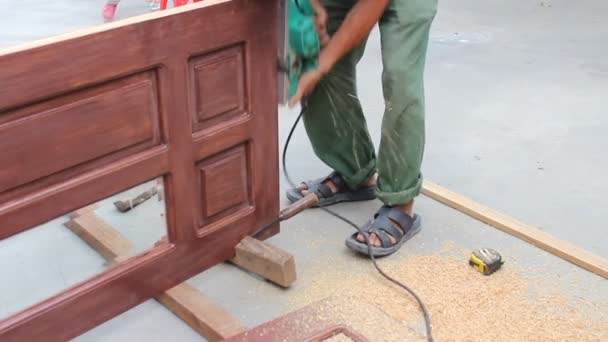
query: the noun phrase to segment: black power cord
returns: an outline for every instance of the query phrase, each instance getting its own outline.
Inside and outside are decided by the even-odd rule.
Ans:
[[[359,226],[350,220],[327,208],[323,207],[318,207],[321,209],[331,215],[345,222],[357,230],[365,239],[366,243],[368,246],[368,254],[376,270],[389,281],[408,292],[418,303],[424,317],[426,329],[426,333],[427,341],[433,342],[432,331],[432,325],[429,313],[427,307],[417,294],[410,288],[404,284],[390,276],[379,267],[371,250],[371,244],[368,237]],[[296,120],[292,126],[284,146],[282,154],[282,159],[283,173],[290,185],[294,188],[296,188],[295,184],[291,179],[287,171],[286,162],[286,158],[287,150],[292,138],[294,132],[305,111],[305,107],[304,104]],[[277,222],[277,220],[259,230],[254,235],[254,236]]]

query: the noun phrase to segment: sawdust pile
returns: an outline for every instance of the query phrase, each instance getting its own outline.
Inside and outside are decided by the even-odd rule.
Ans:
[[[317,309],[315,319],[318,319],[336,324],[348,325],[358,333],[362,334],[370,338],[373,337],[372,342],[380,341],[387,342],[399,342],[416,340],[419,335],[416,331],[406,324],[402,324],[377,306],[364,305],[353,297],[345,296],[337,296],[324,302]]]
[[[608,341],[608,303],[594,303],[581,299],[569,299],[557,291],[551,291],[539,286],[524,277],[524,270],[511,263],[488,278],[467,267],[466,254],[455,256],[440,255],[416,256],[399,261],[382,260],[381,265],[390,275],[412,287],[425,302],[430,311],[435,339],[439,341],[499,340]],[[301,274],[301,278],[314,279],[312,284],[293,296],[290,306],[298,308],[328,297],[332,297],[332,308],[323,319],[337,318],[349,323],[355,329],[368,336],[373,331],[374,341],[398,341],[424,339],[424,323],[416,302],[401,289],[382,278],[367,261],[362,260],[347,270],[328,261]],[[376,324],[383,325],[382,329],[373,329]],[[374,312],[380,310],[380,314]]]

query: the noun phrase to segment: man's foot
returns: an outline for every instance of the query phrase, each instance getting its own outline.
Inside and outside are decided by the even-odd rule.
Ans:
[[[368,246],[364,236],[357,232],[346,239],[346,245],[350,248],[360,253],[367,254],[371,253],[375,256],[384,256],[389,255],[397,251],[404,242],[408,240],[420,231],[421,221],[418,215],[413,214],[413,202],[407,205],[391,207],[387,206],[383,206],[367,224],[361,229],[368,238],[370,245]]]
[[[109,22],[107,21],[112,21],[114,18],[117,7],[117,4],[106,4],[103,9],[102,14],[104,21]]]
[[[399,205],[391,207],[398,210],[412,218],[414,218],[413,207],[413,200],[409,203],[404,205]],[[382,242],[379,238],[375,233],[368,234],[369,241],[371,245],[377,247],[381,247]],[[362,243],[366,243],[364,236],[361,234],[357,234],[356,240]],[[398,224],[391,220],[391,224],[403,234],[403,230]],[[398,241],[395,237],[389,234],[390,243],[394,245]]]
[[[355,201],[371,200],[376,198],[375,191],[375,177],[371,177],[364,186],[356,190],[352,190],[348,188],[343,178],[338,174],[334,172],[327,177],[311,181],[303,182],[298,188],[290,189],[287,193],[287,198],[293,203],[312,192],[316,194],[319,199],[319,206],[325,206],[342,202]]]
[[[337,186],[331,178],[327,178],[321,183],[326,185],[331,191],[331,192],[335,194],[338,190]],[[301,192],[303,196],[305,196],[309,193],[307,184],[306,183],[302,183],[297,189]],[[376,177],[372,175],[366,182],[364,186],[369,187],[375,187],[376,183]]]

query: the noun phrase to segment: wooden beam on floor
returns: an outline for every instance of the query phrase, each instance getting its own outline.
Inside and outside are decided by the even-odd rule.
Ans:
[[[282,287],[289,287],[295,282],[296,276],[295,261],[293,255],[285,251],[266,242],[247,236],[235,247],[235,256],[230,262],[248,271],[256,274]]]
[[[131,248],[130,242],[126,239],[116,230],[92,212],[88,212],[78,216],[67,222],[64,225],[77,235],[109,262],[113,262],[117,258],[128,255]]]
[[[96,203],[93,203],[93,204],[86,206],[71,213],[67,216],[71,219],[73,219],[82,215],[90,212],[94,212],[98,207]]]
[[[458,194],[429,181],[424,181],[422,191],[423,194],[449,206],[500,230],[532,244],[550,253],[598,275],[608,280],[608,260],[592,253],[574,244],[559,239],[537,228],[518,221],[506,215],[484,206],[462,195]]]
[[[215,303],[205,296],[200,291],[185,283],[170,289],[156,298],[161,303],[184,321],[195,330],[205,337],[208,341],[221,341],[227,338],[243,332],[247,330],[240,321],[230,314],[220,306]]]
[[[157,300],[209,341],[220,341],[247,330],[236,317],[231,315],[219,305],[214,302],[192,286],[183,283],[172,288],[155,298]],[[110,263],[116,263],[127,258],[132,245],[126,238],[92,211],[88,211],[75,216],[72,220],[65,223],[66,227],[79,236]]]

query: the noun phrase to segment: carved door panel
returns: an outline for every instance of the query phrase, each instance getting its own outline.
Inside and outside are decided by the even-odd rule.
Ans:
[[[0,239],[4,240],[47,221],[157,177],[164,179],[168,240],[60,293],[0,321],[0,341],[64,340],[76,336],[208,268],[233,256],[235,245],[245,236],[276,218],[278,213],[277,100],[277,54],[278,0],[208,0],[195,4],[131,19],[0,51]]]

